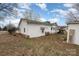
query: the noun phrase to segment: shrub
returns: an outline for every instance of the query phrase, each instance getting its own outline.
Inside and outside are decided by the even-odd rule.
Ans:
[[[15,33],[16,29],[14,26],[13,28],[9,29],[8,30],[8,31],[10,34]]]
[[[45,32],[45,36],[47,36],[51,34],[49,32]]]
[[[1,30],[6,31],[7,31],[7,27],[6,26]]]
[[[29,39],[30,37],[28,34],[26,38]]]
[[[8,24],[6,27],[8,32],[11,34],[16,32],[17,28],[12,24]]]
[[[58,34],[64,34],[64,30],[60,29],[59,30]]]

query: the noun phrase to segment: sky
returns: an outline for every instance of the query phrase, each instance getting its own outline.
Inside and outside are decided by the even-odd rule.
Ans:
[[[19,3],[19,8],[17,9],[18,11],[18,15],[16,16],[18,16],[14,21],[13,19],[12,23],[17,24],[19,23],[21,17],[22,19],[23,15],[23,12],[24,14],[26,10],[30,10],[34,12],[36,15],[40,16],[40,20],[43,21],[50,21],[51,23],[55,23],[56,22],[59,26],[63,26],[66,25],[66,20],[67,22],[66,17],[66,15],[69,11],[76,12],[77,10],[73,8],[72,9],[73,4],[65,3],[25,3],[27,4],[23,3]],[[8,23],[8,21],[4,21],[7,23]]]

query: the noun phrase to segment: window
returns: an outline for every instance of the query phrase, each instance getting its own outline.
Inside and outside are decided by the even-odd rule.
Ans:
[[[25,33],[25,29],[24,27],[24,31]]]
[[[53,29],[51,26],[51,31]]]
[[[44,33],[45,28],[43,27],[41,27],[42,34],[43,33]]]

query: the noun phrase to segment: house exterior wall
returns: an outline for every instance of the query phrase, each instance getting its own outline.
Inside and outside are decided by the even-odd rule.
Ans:
[[[56,32],[53,28],[53,26],[51,31],[51,26],[44,25],[32,24],[27,24],[27,22],[23,20],[20,25],[19,27],[20,29],[20,33],[27,35],[29,35],[31,37],[29,38],[34,37],[38,37],[46,35],[45,34],[45,32],[55,33]],[[45,28],[44,33],[42,33],[41,27]],[[24,33],[24,29],[25,27],[25,31]]]
[[[25,34],[26,34],[24,31],[24,27],[25,29],[27,24],[25,20],[21,22],[19,26],[19,29],[20,33]]]
[[[53,26],[45,26],[45,32],[53,33],[57,32],[54,28]],[[52,31],[51,29],[52,27]]]
[[[67,41],[68,43],[77,44],[79,45],[79,24],[70,24],[68,25],[67,36]],[[70,35],[69,30],[71,29],[75,31],[75,33],[73,35],[72,42],[69,42],[69,33]]]

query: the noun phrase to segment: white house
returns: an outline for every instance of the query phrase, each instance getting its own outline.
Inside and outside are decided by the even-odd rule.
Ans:
[[[19,25],[20,33],[27,35],[29,35],[31,37],[37,37],[44,36],[46,32],[53,33],[57,32],[59,30],[56,30],[57,23],[56,25],[56,23],[52,23],[52,24],[48,22],[41,22],[33,20],[23,19],[21,19]]]
[[[79,21],[71,21],[73,22],[69,22],[68,24],[67,37],[67,42],[73,44],[75,44],[79,45]]]

